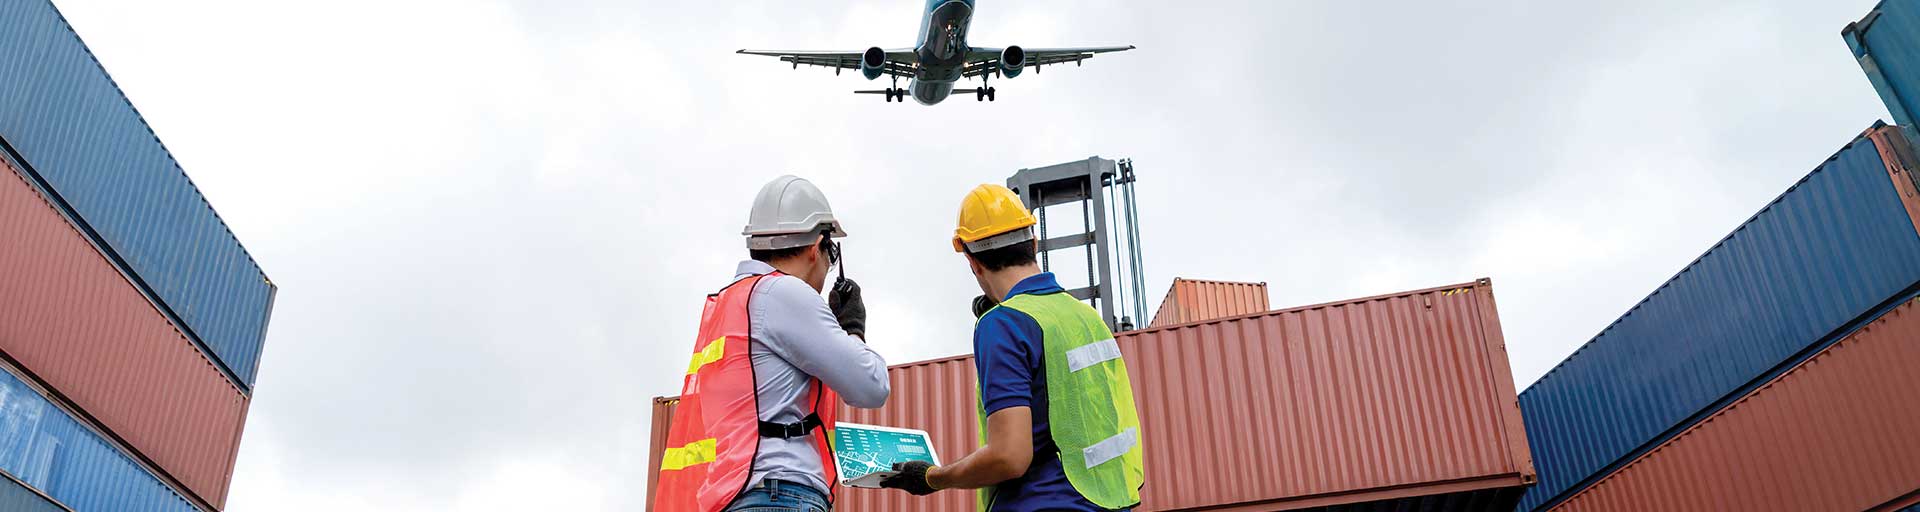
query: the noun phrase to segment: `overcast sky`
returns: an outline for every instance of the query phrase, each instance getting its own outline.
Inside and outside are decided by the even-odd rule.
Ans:
[[[846,225],[849,272],[867,290],[872,345],[896,364],[969,351],[967,301],[979,291],[948,243],[958,199],[974,184],[1003,181],[1014,170],[1098,156],[1135,159],[1149,288],[1159,293],[1173,277],[1265,281],[1279,307],[1493,278],[1517,384],[1524,387],[1885,113],[1837,33],[1874,1],[1402,2],[981,2],[970,35],[976,46],[1138,44],[1139,50],[999,82],[998,103],[958,96],[933,108],[847,93],[882,84],[733,53],[738,48],[850,50],[911,45],[923,2],[341,0],[328,2],[57,0],[64,13],[280,289],[229,510],[635,510],[643,507],[651,397],[677,394],[704,294],[724,285],[744,250],[738,234],[758,185],[784,172],[808,177],[826,191]]]

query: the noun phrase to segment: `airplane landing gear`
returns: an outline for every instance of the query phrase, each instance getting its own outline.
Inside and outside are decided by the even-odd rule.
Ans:
[[[982,87],[976,88],[976,101],[995,101],[995,93],[996,89],[990,85],[989,78],[990,74],[982,74],[980,78],[982,82]]]
[[[892,87],[886,89],[885,93],[887,102],[899,102],[904,103],[907,93],[906,89],[898,87],[899,75],[891,75]]]

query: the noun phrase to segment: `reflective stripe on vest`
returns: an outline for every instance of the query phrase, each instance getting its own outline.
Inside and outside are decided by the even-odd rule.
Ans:
[[[708,438],[689,443],[685,446],[668,448],[663,455],[660,471],[671,471],[683,469],[690,466],[712,462],[716,456],[716,439]]]
[[[742,279],[706,299],[700,328],[661,460],[653,511],[719,512],[745,490],[759,446],[758,405],[751,359],[749,300],[759,280],[783,275],[776,273]],[[833,424],[839,398],[816,379],[804,399],[827,426]],[[823,454],[823,481],[830,483],[829,498],[838,480],[827,427],[812,435],[818,453]]]
[[[693,375],[706,365],[718,362],[722,358],[726,344],[726,337],[715,339],[708,343],[706,347],[694,353],[686,375]]]
[[[1065,351],[1065,356],[1069,364],[1069,372],[1076,372],[1099,363],[1120,358],[1121,354],[1117,342],[1110,338]]]
[[[1139,424],[1127,368],[1117,342],[1097,311],[1063,292],[1043,295],[1021,294],[998,305],[1030,315],[1041,326],[1047,393],[1047,421],[1065,473],[1073,488],[1094,505],[1115,510],[1139,505],[1144,478],[1144,451],[1140,441]],[[989,510],[993,488],[983,488],[978,499],[980,510]],[[982,406],[978,420],[982,444],[986,444],[986,417]]]

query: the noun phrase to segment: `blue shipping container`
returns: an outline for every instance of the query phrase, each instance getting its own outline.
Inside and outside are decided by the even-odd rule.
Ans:
[[[1782,364],[1896,296],[1920,284],[1920,233],[1910,209],[1920,198],[1902,196],[1874,140],[1903,145],[1905,140],[1877,123],[1875,140],[1863,135],[1826,161],[1518,396],[1540,480],[1522,499],[1520,510],[1545,509],[1724,404]]]
[[[1920,114],[1920,0],[1885,0],[1860,21],[1848,24],[1842,32],[1843,38],[1897,123],[1904,128],[1910,140],[1920,141],[1920,132],[1916,131],[1915,114]]]
[[[44,496],[32,490],[16,480],[9,478],[0,478],[0,510],[26,512],[68,512],[65,508],[54,503]]]
[[[0,1],[0,138],[81,224],[189,334],[247,390],[252,384],[276,290],[57,10],[46,0]]]
[[[132,510],[194,512],[198,509],[119,449],[53,403],[10,371],[0,370],[0,470],[48,495],[74,510],[83,512]],[[6,492],[0,492],[0,502],[6,501]]]

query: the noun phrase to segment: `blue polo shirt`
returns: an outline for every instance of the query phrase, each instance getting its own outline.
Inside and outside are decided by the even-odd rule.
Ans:
[[[988,414],[1010,407],[1026,406],[1032,409],[1034,454],[1029,468],[1023,476],[997,484],[992,502],[994,512],[1065,511],[1103,512],[1108,510],[1095,505],[1085,499],[1071,486],[1062,467],[1057,446],[1050,435],[1042,331],[1036,320],[1023,312],[1003,307],[994,309],[980,319],[974,332],[974,348],[983,404]],[[1009,295],[1066,293],[1051,273],[1041,273],[1022,280],[1014,286]]]

